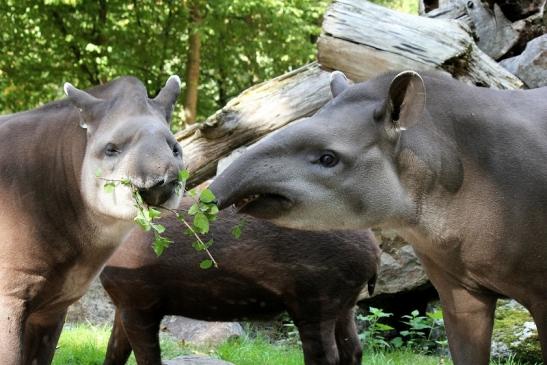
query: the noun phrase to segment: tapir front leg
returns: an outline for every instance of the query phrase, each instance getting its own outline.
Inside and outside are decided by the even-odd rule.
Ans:
[[[150,314],[136,310],[125,309],[120,312],[121,318],[125,332],[135,355],[138,365],[161,365],[161,352],[159,342],[159,329],[162,317],[154,314]]]
[[[348,309],[339,315],[336,321],[335,332],[335,336],[341,365],[361,365],[362,353],[361,344],[359,339],[354,317],[354,313],[353,309]]]
[[[305,365],[336,365],[340,364],[339,356],[335,338],[335,319],[330,319],[317,322],[308,322],[294,321],[297,327],[301,338]]]
[[[116,309],[113,327],[111,331],[105,358],[103,365],[125,365],[132,351],[131,346],[123,325],[119,309]]]
[[[66,314],[66,310],[57,314],[47,315],[47,322],[33,320],[32,316],[28,319],[25,327],[24,354],[24,364],[50,364],[53,358],[58,340],[64,324]]]
[[[9,297],[4,296],[0,296],[0,354],[0,363],[10,365],[18,365],[23,364],[23,325],[25,321],[25,306],[23,301]]]
[[[541,346],[543,361],[544,364],[547,364],[547,301],[542,298],[532,305],[529,309],[533,317],[537,327]]]
[[[489,360],[495,308],[497,299],[494,295],[472,292],[463,287],[454,277],[439,268],[436,264],[424,257],[420,257],[429,278],[438,292],[441,300],[443,315],[450,351],[454,365],[489,365]]]

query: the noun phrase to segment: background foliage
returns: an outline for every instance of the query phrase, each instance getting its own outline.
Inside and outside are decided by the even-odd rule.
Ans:
[[[25,110],[62,96],[61,86],[66,80],[82,88],[105,82],[121,75],[133,75],[144,81],[153,96],[159,90],[170,74],[185,75],[189,33],[197,29],[201,37],[201,59],[199,93],[197,112],[198,120],[203,119],[247,87],[312,61],[315,57],[315,42],[319,33],[323,15],[330,1],[324,0],[81,0],[0,0],[0,114]],[[407,11],[415,11],[418,0],[375,0],[382,3]],[[189,9],[193,6],[199,8],[202,20],[197,24],[192,21]]]

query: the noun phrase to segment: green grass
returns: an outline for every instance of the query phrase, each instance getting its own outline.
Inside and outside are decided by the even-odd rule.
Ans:
[[[103,363],[110,334],[110,327],[104,326],[96,326],[80,325],[72,326],[66,325],[59,340],[58,347],[53,360],[53,365],[65,365],[69,364],[88,365],[99,365]],[[169,359],[181,355],[190,353],[191,351],[175,341],[165,337],[161,337],[162,358]],[[127,364],[136,365],[136,362],[132,354]]]
[[[239,365],[303,365],[303,357],[300,347],[293,345],[284,345],[272,343],[269,339],[261,335],[254,337],[247,336],[223,343],[215,349],[191,349],[167,337],[163,337],[161,341],[162,351],[162,358],[169,359],[180,355],[192,353],[205,353]],[[96,327],[83,325],[66,326],[61,336],[53,362],[54,365],[78,364],[83,365],[99,365],[103,363],[110,332],[110,327]],[[415,353],[408,350],[399,350],[384,352],[365,352],[362,364],[371,365],[406,365],[410,364],[423,365],[451,365],[451,362],[438,356],[427,356]],[[520,365],[516,362],[510,359],[504,362],[492,362],[491,365]],[[135,365],[135,361],[132,355],[128,364]]]

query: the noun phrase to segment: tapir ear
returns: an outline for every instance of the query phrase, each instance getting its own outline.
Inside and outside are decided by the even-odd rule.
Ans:
[[[180,93],[181,87],[181,81],[178,75],[175,75],[170,76],[165,85],[158,94],[153,100],[158,103],[164,108],[167,122],[170,123],[171,119],[172,112],[174,108],[175,103]]]
[[[330,86],[332,97],[334,98],[344,91],[350,85],[349,81],[346,76],[342,72],[338,71],[335,71],[330,74]]]
[[[76,108],[77,107],[80,111],[81,118],[80,123],[81,128],[88,128],[88,123],[97,117],[97,112],[100,108],[99,107],[103,102],[103,100],[95,97],[92,95],[82,90],[78,89],[68,82],[64,84],[64,91],[68,98]]]
[[[402,130],[412,127],[418,123],[422,117],[425,106],[426,98],[425,86],[422,77],[417,73],[413,71],[404,71],[395,76],[390,85],[389,92],[385,107],[385,117],[387,117],[387,123],[386,127],[391,135],[393,132],[398,133]]]

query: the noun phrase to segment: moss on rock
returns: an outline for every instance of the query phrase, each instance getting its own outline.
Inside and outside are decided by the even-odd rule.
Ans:
[[[496,312],[493,339],[493,355],[502,357],[513,355],[520,363],[527,364],[542,364],[542,358],[540,344],[537,329],[528,311],[523,307],[514,301],[503,300],[499,303]]]

